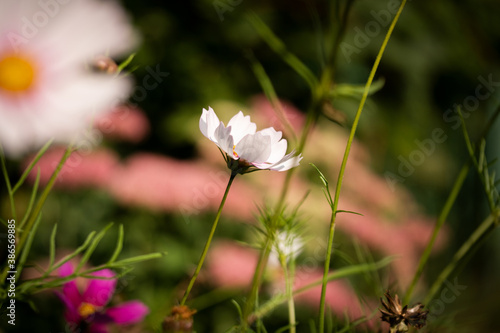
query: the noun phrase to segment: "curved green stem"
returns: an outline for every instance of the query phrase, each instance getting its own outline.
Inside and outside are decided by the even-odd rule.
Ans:
[[[433,233],[421,258],[415,275],[404,297],[403,304],[407,304],[410,302],[412,294],[427,262],[434,243],[436,238],[450,211],[452,206],[455,201],[469,171],[471,161],[479,171],[480,164],[479,166],[475,159],[474,150],[469,141],[467,132],[464,128],[464,133],[471,158],[469,162],[463,166],[460,172],[449,196],[440,214],[435,227]],[[491,129],[496,120],[500,115],[500,108],[498,108],[489,120],[480,137],[481,138],[485,138]],[[486,193],[489,199],[490,208],[494,206],[487,190]],[[460,113],[460,109],[456,111]]]
[[[451,209],[457,197],[468,174],[470,167],[470,163],[466,163],[462,168],[457,178],[450,194],[439,216],[430,239],[420,259],[418,267],[413,279],[405,295],[403,300],[403,304],[408,304],[411,299],[412,294],[416,285],[420,278],[431,252],[436,239],[443,225],[446,220]]]
[[[287,266],[287,258],[282,258],[282,266],[284,271],[286,287],[286,294],[288,306],[289,320],[289,333],[296,333],[296,321],[294,299],[293,288],[295,269],[295,263],[292,255],[290,258],[290,267]]]
[[[66,150],[59,163],[48,182],[27,222],[22,232],[16,247],[16,252],[21,253],[31,231],[38,217],[39,216],[47,198],[54,185],[58,175],[66,161],[74,150],[70,144]],[[2,272],[0,277],[0,281],[4,282],[10,267],[6,266]]]
[[[244,328],[250,320],[248,317],[252,313],[256,298],[261,282],[262,276],[266,267],[269,255],[271,251],[274,240],[271,235],[272,231],[267,237],[264,245],[261,251],[253,277],[250,293],[244,307],[243,316],[244,320],[242,324]],[[273,229],[280,215],[285,203],[287,193],[295,168],[293,168],[288,170],[286,176],[275,210],[273,218],[271,222]],[[308,114],[305,125],[302,131],[297,148],[297,153],[300,154],[304,149],[308,137],[317,117],[317,111],[314,107]]]
[[[424,301],[424,304],[429,304],[441,288],[444,282],[447,281],[450,276],[456,269],[459,264],[463,263],[464,259],[476,249],[486,237],[490,235],[497,225],[499,216],[497,211],[491,213],[471,235],[458,250],[451,261],[443,270],[437,278],[428,293]]]
[[[261,283],[261,279],[265,269],[267,265],[268,258],[271,251],[274,239],[268,235],[266,239],[265,244],[260,254],[254,274],[252,280],[252,284],[250,292],[248,299],[245,303],[243,314],[243,322],[242,324],[245,329],[248,323],[252,321],[249,317],[253,309],[259,288]]]
[[[335,223],[339,198],[344,174],[351,147],[357,127],[364,105],[368,96],[371,85],[381,60],[383,54],[397,22],[406,3],[406,0],[403,0],[389,28],[375,61],[367,81],[364,92],[353,123],[340,169],[336,188],[332,211],[329,234],[328,245],[323,276],[320,306],[319,331],[320,333],[324,332],[325,306],[326,286],[328,281],[327,277],[328,277],[335,227]]]
[[[231,175],[224,194],[216,216],[214,221],[208,238],[200,258],[196,269],[191,279],[183,297],[179,305],[184,305],[195,282],[204,262],[206,256],[216,229],[223,208],[232,183],[234,179],[237,174],[233,172]]]
[[[361,264],[344,267],[329,273],[328,277],[328,281],[332,281],[362,273],[377,270],[387,266],[392,262],[393,258],[388,257],[374,263]],[[278,306],[286,302],[288,295],[278,295],[259,307],[250,315],[251,321],[254,321],[265,316]],[[321,278],[307,284],[293,291],[293,296],[297,296],[309,290],[322,284],[322,278]]]
[[[9,197],[10,204],[11,208],[11,213],[14,220],[17,220],[16,211],[15,206],[14,195],[10,181],[7,171],[7,168],[4,154],[2,146],[0,144],[0,163],[2,170]]]

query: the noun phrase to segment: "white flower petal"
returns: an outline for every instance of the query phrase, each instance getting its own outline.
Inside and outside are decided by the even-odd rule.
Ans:
[[[283,139],[276,143],[271,146],[271,153],[266,162],[271,163],[271,164],[278,163],[285,156],[287,148],[287,141]]]
[[[271,148],[270,143],[271,138],[269,136],[265,136],[258,132],[254,134],[248,134],[244,137],[237,143],[235,147],[235,151],[241,159],[243,159],[253,164],[265,162],[269,156],[271,152]]]
[[[64,52],[64,60],[58,64],[62,67],[69,65],[80,64],[84,61],[90,60],[97,55],[119,56],[131,52],[133,48],[137,46],[139,38],[130,24],[130,20],[116,2],[112,1],[107,2],[82,0],[72,0],[68,3],[59,5],[56,0],[53,10],[57,12],[53,17],[49,17],[50,22],[40,30],[33,40],[38,43],[41,50],[53,49],[60,52]]]
[[[282,136],[282,131],[277,131],[271,127],[265,129],[258,132],[266,136],[269,136],[271,140],[271,152],[269,156],[265,162],[271,164],[279,162],[283,157],[286,153],[287,145],[287,141],[284,139],[281,140]]]
[[[205,137],[206,137],[217,144],[217,141],[214,134],[220,123],[220,122],[217,116],[211,107],[210,106],[208,110],[204,109],[203,108],[202,115],[200,118],[199,125],[200,130]]]
[[[220,122],[220,123],[216,130],[214,134],[215,139],[218,146],[220,148],[232,157],[234,158],[233,153],[233,138],[230,134],[231,132],[231,128],[229,127],[226,128],[223,123],[224,122]]]
[[[270,127],[259,131],[259,132],[263,134],[271,137],[271,144],[275,144],[275,143],[279,142],[282,137],[282,132],[280,131],[276,131],[274,128]]]
[[[209,110],[203,109],[202,115],[200,119],[200,129],[205,136],[214,142],[234,160],[242,160],[234,165],[243,169],[242,173],[248,172],[249,168],[254,167],[260,169],[268,169],[280,171],[284,171],[297,166],[302,158],[301,156],[294,156],[294,151],[286,156],[287,141],[282,138],[282,132],[270,127],[260,131],[256,132],[256,125],[250,121],[250,116],[244,116],[241,110],[230,120],[227,127],[219,121],[213,110],[210,107]],[[234,171],[232,166],[227,165]]]
[[[36,101],[28,99],[19,100],[15,106],[16,112],[12,112],[13,105],[9,105],[7,100],[0,99],[0,141],[8,156],[16,157],[28,150],[33,149],[53,138],[58,142],[64,142],[75,140],[75,146],[87,144],[94,145],[98,143],[101,134],[93,133],[94,139],[80,137],[84,130],[91,128],[92,121],[100,115],[112,109],[119,100],[125,98],[133,83],[128,79],[102,75],[93,75],[89,73],[82,73],[78,76],[74,77],[71,84],[51,85],[51,89],[46,89],[36,96]],[[93,96],[92,100],[86,97]]]
[[[137,41],[136,35],[123,9],[115,2],[104,2],[95,0],[45,1],[46,6],[42,8],[39,1],[2,0],[0,4],[0,59],[12,55],[12,51],[19,51],[20,56],[28,60],[34,69],[34,81],[28,90],[13,93],[0,89],[0,142],[9,156],[18,156],[30,149],[35,149],[52,138],[60,142],[75,140],[78,147],[80,134],[88,128],[97,115],[110,111],[113,106],[127,98],[132,86],[128,79],[123,80],[85,69],[94,56],[101,54],[118,55],[133,48]],[[89,146],[99,143],[99,136],[94,140],[87,139]]]
[[[277,171],[285,171],[294,167],[298,166],[303,157],[301,155],[297,156],[294,156],[295,152],[296,151],[293,151],[289,154],[284,156],[281,161],[278,162],[268,167],[269,169]]]
[[[228,124],[228,127],[231,127],[231,134],[234,140],[235,145],[244,137],[248,134],[256,134],[256,124],[250,121],[250,116],[244,116],[240,110],[236,115],[232,117]]]

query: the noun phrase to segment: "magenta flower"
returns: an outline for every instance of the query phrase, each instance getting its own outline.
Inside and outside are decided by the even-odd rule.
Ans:
[[[66,309],[64,316],[70,327],[73,332],[106,333],[108,332],[107,324],[126,325],[137,323],[143,320],[149,311],[148,307],[139,301],[129,301],[113,307],[106,307],[110,300],[115,290],[117,279],[113,278],[115,275],[110,269],[104,269],[91,274],[94,276],[107,279],[90,279],[83,291],[83,293],[78,289],[77,284],[74,280],[68,282],[63,285],[62,292],[57,293],[65,305]],[[62,278],[73,274],[75,268],[69,262],[60,267],[59,274]]]

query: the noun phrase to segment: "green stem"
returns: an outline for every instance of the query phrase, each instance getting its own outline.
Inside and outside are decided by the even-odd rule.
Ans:
[[[473,252],[484,239],[489,236],[498,224],[498,212],[492,212],[471,235],[458,250],[451,261],[443,270],[437,278],[428,293],[424,301],[424,304],[429,304],[441,288],[443,284],[456,269],[459,263],[461,263],[469,254]]]
[[[11,209],[11,213],[14,220],[17,220],[15,205],[14,196],[14,192],[12,189],[7,170],[5,158],[2,148],[0,144],[0,159],[2,171],[5,181],[9,196],[9,198]]]
[[[243,318],[244,320],[242,324],[243,328],[246,328],[247,324],[252,320],[249,317],[250,313],[252,312],[260,285],[262,276],[264,271],[267,264],[268,258],[271,251],[274,240],[268,233],[266,239],[265,244],[260,254],[254,274],[252,280],[252,284],[250,293],[248,299],[245,303],[243,314]]]
[[[389,28],[375,61],[367,81],[363,95],[354,120],[346,147],[339,173],[335,194],[331,218],[327,251],[325,263],[325,267],[323,276],[320,306],[319,331],[320,333],[324,333],[325,306],[325,302],[327,279],[330,263],[332,249],[338,203],[340,195],[340,191],[347,162],[351,147],[357,127],[363,108],[369,93],[369,90],[381,60],[383,54],[396,24],[407,0],[403,0]]]
[[[417,283],[420,278],[427,261],[436,238],[452,207],[464,182],[470,168],[470,163],[472,161],[478,169],[481,166],[476,163],[474,152],[469,140],[467,130],[466,132],[464,123],[462,123],[464,128],[464,133],[471,158],[469,162],[463,166],[448,198],[439,216],[431,238],[420,260],[418,268],[403,300],[403,304],[409,304],[414,289]],[[497,109],[485,127],[480,137],[484,139],[491,129],[497,118],[500,114],[500,108]],[[492,203],[490,201],[490,208],[492,207]],[[456,110],[460,113],[460,110]]]
[[[345,267],[333,272],[329,273],[328,280],[331,281],[362,273],[380,269],[387,266],[392,262],[393,258],[388,257],[374,263],[353,265]],[[278,306],[287,301],[287,295],[278,295],[256,309],[250,316],[250,322],[254,321],[265,316]],[[297,296],[304,292],[322,284],[322,278],[321,278],[293,291],[293,295]]]
[[[408,304],[411,299],[412,294],[416,285],[420,278],[431,252],[436,239],[443,225],[446,220],[453,205],[459,193],[466,178],[470,168],[470,164],[466,163],[462,168],[458,176],[447,200],[439,216],[433,231],[433,233],[421,257],[417,270],[411,283],[407,291],[403,300],[403,304]]]
[[[271,235],[275,231],[268,233],[265,243],[261,251],[253,277],[251,288],[248,299],[245,303],[243,314],[244,321],[242,324],[245,328],[247,324],[251,320],[247,317],[251,314],[260,285],[262,276],[266,267],[269,255],[271,251],[274,240]],[[271,223],[273,229],[275,228],[275,223],[278,219],[280,215],[286,199],[286,196],[295,168],[288,170],[286,176],[278,201],[275,208],[275,212]],[[312,109],[308,114],[305,125],[302,131],[297,150],[298,154],[302,153],[308,137],[314,123],[317,118],[315,109]]]
[[[191,279],[183,297],[179,305],[184,305],[195,282],[204,262],[206,256],[216,229],[223,208],[232,183],[237,174],[237,173],[232,172],[224,194],[216,216],[214,221],[208,238],[200,258],[196,269]]]
[[[266,267],[269,255],[271,251],[274,240],[274,238],[270,237],[274,230],[268,234],[265,243],[261,251],[254,274],[250,293],[244,308],[243,315],[244,321],[242,324],[245,328],[249,320],[252,321],[248,317],[252,312],[258,290],[260,286],[262,276]],[[271,223],[273,230],[284,206],[289,187],[295,168],[292,169],[288,170],[286,176],[278,201],[276,205],[274,215]],[[312,109],[308,114],[305,125],[302,131],[297,150],[298,154],[302,153],[303,150],[310,132],[317,118],[315,109]]]
[[[71,144],[66,150],[54,172],[53,173],[39,199],[22,232],[16,248],[16,252],[21,253],[32,228],[36,221],[44,205],[47,198],[50,193],[61,170],[64,164],[74,150]],[[2,272],[2,274],[0,277],[0,281],[4,281],[10,268],[7,265]]]
[[[293,290],[294,274],[294,259],[292,254],[290,257],[290,268],[287,267],[287,258],[283,258],[282,263],[286,281],[286,293],[288,301],[289,323],[290,330],[289,328],[290,333],[296,333],[296,321]]]

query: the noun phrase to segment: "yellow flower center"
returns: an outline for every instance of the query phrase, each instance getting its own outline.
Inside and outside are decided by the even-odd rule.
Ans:
[[[35,72],[33,65],[26,59],[15,55],[13,56],[8,56],[0,59],[0,88],[12,92],[20,92],[28,90],[31,86],[34,80]]]
[[[235,149],[235,145],[233,145],[233,155],[234,157],[239,158],[239,156],[236,152]]]
[[[78,312],[82,318],[86,318],[93,314],[97,311],[97,309],[94,305],[87,303],[83,302],[80,306],[79,305]]]

